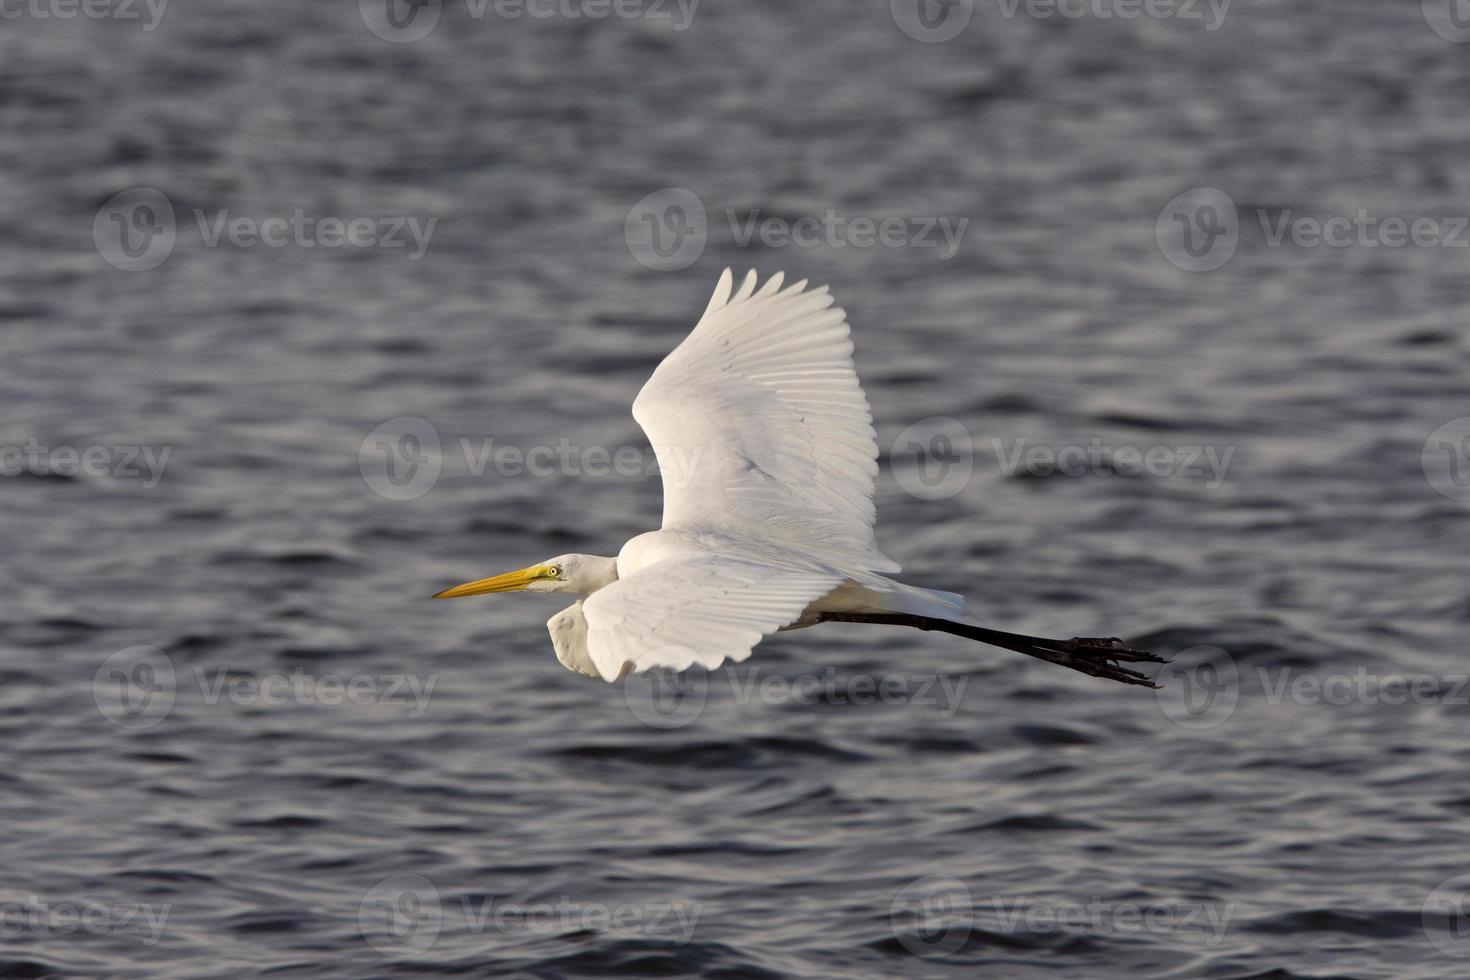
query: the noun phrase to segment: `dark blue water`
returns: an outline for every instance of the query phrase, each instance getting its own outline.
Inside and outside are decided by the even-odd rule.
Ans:
[[[452,1],[389,21],[374,4],[210,0],[65,19],[29,0],[0,18],[0,753],[0,976],[347,976],[1464,977],[1470,969],[1470,688],[1467,684],[1470,293],[1467,48],[1435,32],[1418,3],[1238,3],[1198,16],[1070,16],[982,1],[967,24],[880,2],[636,4],[599,20],[578,4],[539,17]],[[884,451],[878,539],[914,582],[968,593],[982,622],[1041,635],[1116,635],[1174,658],[1162,694],[1106,683],[952,637],[837,625],[774,637],[734,671],[618,688],[567,673],[554,659],[543,624],[560,603],[524,596],[430,603],[443,586],[572,551],[607,554],[659,521],[659,481],[627,406],[655,364],[689,329],[726,264],[828,281],[849,315]]]

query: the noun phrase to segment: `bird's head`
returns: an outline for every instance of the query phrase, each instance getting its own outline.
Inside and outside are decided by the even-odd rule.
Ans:
[[[525,568],[453,587],[437,594],[434,598],[455,598],[495,593],[525,591],[534,592],[571,594],[586,597],[617,579],[616,560],[612,558],[568,553]]]

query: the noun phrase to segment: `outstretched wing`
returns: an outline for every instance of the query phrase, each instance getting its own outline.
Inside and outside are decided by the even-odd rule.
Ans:
[[[848,323],[825,287],[807,290],[804,280],[782,290],[783,275],[778,273],[757,290],[757,273],[750,271],[736,292],[728,268],[722,275],[703,316],[689,336],[663,360],[634,402],[633,411],[658,456],[664,488],[664,529],[719,527],[833,561],[835,565],[876,572],[896,572],[900,566],[879,552],[873,533],[875,514],[873,497],[878,455],[870,408],[855,371]]]
[[[798,619],[808,603],[832,591],[845,577],[834,571],[778,566],[737,556],[713,554],[658,562],[599,590],[581,604],[587,627],[587,649],[599,675],[613,682],[630,670],[640,672],[656,666],[683,670],[697,663],[711,671],[726,661],[743,662],[761,638]]]

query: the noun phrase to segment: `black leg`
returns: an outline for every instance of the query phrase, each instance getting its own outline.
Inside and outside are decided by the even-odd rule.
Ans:
[[[877,614],[824,612],[817,615],[818,622],[844,622],[907,626],[923,630],[941,631],[1031,656],[1094,676],[1129,684],[1158,688],[1145,674],[1120,665],[1141,662],[1167,663],[1165,659],[1147,652],[1129,649],[1117,638],[1075,638],[1068,640],[1056,640],[1011,633],[941,619],[905,614]]]

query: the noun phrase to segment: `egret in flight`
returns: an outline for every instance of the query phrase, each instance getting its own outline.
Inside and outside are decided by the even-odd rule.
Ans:
[[[874,533],[878,449],[870,409],[853,364],[849,325],[825,287],[809,289],[805,280],[784,287],[780,272],[761,285],[752,270],[737,288],[727,268],[693,331],[661,362],[631,407],[659,460],[664,496],[662,528],[629,539],[616,558],[573,554],[444,590],[436,599],[518,591],[567,594],[579,599],[547,622],[559,662],[574,671],[609,681],[654,668],[717,668],[726,661],[743,662],[762,639],[774,632],[832,622],[899,625],[951,633],[1123,683],[1156,686],[1126,662],[1163,661],[1113,638],[1054,640],[987,629],[965,621],[965,599],[960,595],[904,584],[890,577],[900,566],[879,551]]]

